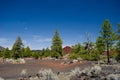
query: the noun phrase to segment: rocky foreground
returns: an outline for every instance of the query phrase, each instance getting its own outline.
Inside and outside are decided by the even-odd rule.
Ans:
[[[96,62],[90,61],[79,61],[69,62],[58,60],[26,60],[25,59],[25,63],[19,64],[13,63],[15,64],[4,62],[5,63],[0,62],[0,80],[120,80],[120,64],[118,63],[113,64],[109,65],[103,64],[96,64]]]

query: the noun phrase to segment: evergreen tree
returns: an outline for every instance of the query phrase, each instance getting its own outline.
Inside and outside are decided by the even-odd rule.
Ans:
[[[23,52],[24,57],[31,57],[31,51],[28,45],[24,50],[24,54]]]
[[[95,45],[94,53],[97,57],[98,55],[97,60],[99,60],[101,59],[100,55],[105,51],[105,46],[103,42],[103,40],[100,36],[98,37],[97,38]]]
[[[41,56],[46,56],[45,51],[46,51],[44,47],[41,52]]]
[[[105,50],[105,46],[103,42],[103,39],[99,36],[97,39],[96,44],[95,48],[96,46],[96,48],[99,52],[99,54],[102,54]]]
[[[10,53],[9,48],[8,48],[4,49],[2,56],[4,60],[5,57],[6,58],[10,58]]]
[[[83,54],[84,55],[85,52],[86,54],[86,51],[83,46],[79,43],[72,46],[72,53],[70,55],[70,59],[76,59],[80,57],[81,59]]]
[[[22,52],[23,54],[22,50],[23,52],[23,45],[22,41],[20,37],[18,37],[14,44],[12,48],[12,57],[16,59],[22,57]]]
[[[49,48],[46,48],[44,52],[44,56],[46,57],[50,56],[50,52]]]
[[[77,54],[81,52],[81,49],[82,47],[80,43],[77,44],[72,46],[72,53],[77,53]]]
[[[40,52],[34,51],[36,52],[32,52],[32,57],[36,58],[34,59],[39,59],[40,56]]]
[[[114,34],[112,30],[112,27],[109,21],[110,20],[105,20],[102,26],[102,28],[100,32],[101,36],[101,37],[103,40],[103,42],[106,48],[107,52],[107,63],[110,63],[109,57],[109,53],[111,52],[109,52],[112,46],[114,40],[113,35],[114,37]]]
[[[118,24],[117,37],[116,50],[118,54],[117,53],[116,60],[119,61],[120,61],[120,24]]]
[[[117,37],[117,49],[119,49],[120,51],[120,24],[118,24]]]
[[[52,40],[52,47],[51,45],[52,55],[50,56],[58,58],[63,55],[62,52],[63,54],[62,45],[62,41],[59,35],[58,30],[56,30]]]

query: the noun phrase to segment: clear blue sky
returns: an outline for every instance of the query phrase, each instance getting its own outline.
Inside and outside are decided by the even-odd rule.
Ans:
[[[51,45],[51,40],[54,34],[55,29],[58,29],[61,39],[62,37],[63,42],[63,46],[71,45],[75,44],[79,42],[82,43],[86,41],[86,33],[89,33],[91,36],[91,41],[95,41],[97,36],[99,35],[99,31],[103,22],[105,19],[109,19],[115,31],[117,29],[117,25],[120,21],[120,0],[0,0],[0,46],[7,47],[11,48],[17,37],[19,36],[21,37],[23,41],[25,46],[30,46],[31,49],[40,49],[48,47],[52,46]]]

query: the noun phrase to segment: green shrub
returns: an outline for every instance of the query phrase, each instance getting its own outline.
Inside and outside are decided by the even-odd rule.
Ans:
[[[90,53],[92,54],[81,54],[80,56],[83,60],[87,60],[94,61],[99,59],[99,55],[95,53]]]
[[[73,53],[71,54],[70,55],[70,59],[77,59],[78,57],[78,55],[74,53]]]
[[[36,59],[38,59],[40,56],[39,52],[33,52],[32,54],[32,58],[33,57]]]

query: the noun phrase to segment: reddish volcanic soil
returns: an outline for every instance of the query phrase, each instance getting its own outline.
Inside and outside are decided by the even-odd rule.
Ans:
[[[36,75],[41,68],[48,68],[52,69],[55,73],[60,72],[68,72],[70,71],[76,67],[80,67],[82,69],[89,66],[92,66],[91,62],[86,62],[84,61],[72,63],[68,63],[67,61],[65,62],[66,61],[56,60],[58,61],[54,60],[41,60],[43,61],[39,60],[36,60],[32,59],[34,60],[26,60],[26,63],[24,64],[18,64],[4,63],[4,65],[1,61],[0,64],[0,77],[2,77],[6,79],[14,79],[20,77],[20,74],[23,69],[27,69],[27,74],[30,75]]]
[[[83,61],[72,63],[65,63],[61,61],[48,61],[44,62],[38,63],[45,66],[48,68],[52,68],[51,69],[56,72],[56,71],[60,72],[58,71],[62,72],[61,71],[63,72],[67,71],[71,71],[71,69],[75,69],[73,68],[81,66],[81,68],[84,68],[85,65],[86,67],[89,63],[90,65],[90,63]]]

